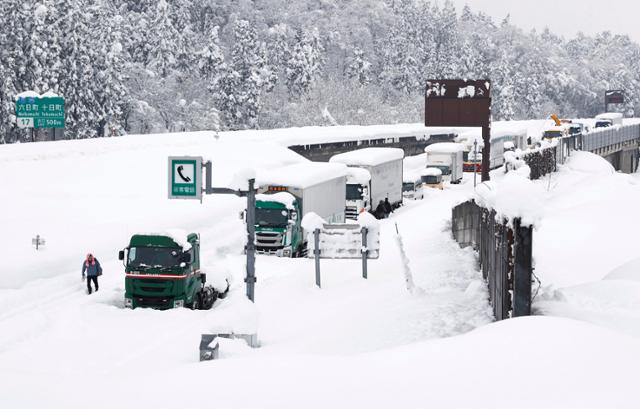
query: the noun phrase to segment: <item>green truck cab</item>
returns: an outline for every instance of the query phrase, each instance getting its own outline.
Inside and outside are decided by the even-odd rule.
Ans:
[[[267,194],[259,194],[256,198],[256,212],[255,216],[256,224],[256,246],[258,251],[267,253],[274,252],[285,257],[296,257],[302,255],[305,246],[300,217],[300,209],[299,202],[292,194],[283,191]]]
[[[137,234],[132,236],[128,247],[119,252],[119,259],[123,261],[125,268],[125,308],[147,307],[161,310],[182,307],[187,307],[193,309],[210,309],[217,298],[224,298],[228,290],[228,286],[221,294],[212,287],[205,285],[206,275],[200,271],[200,243],[198,234],[192,233],[186,237],[186,242],[182,243],[168,235],[150,234]]]

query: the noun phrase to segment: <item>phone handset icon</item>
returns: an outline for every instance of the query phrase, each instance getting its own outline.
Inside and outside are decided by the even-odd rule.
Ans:
[[[184,167],[181,165],[180,164],[177,168],[177,172],[180,178],[185,182],[191,182],[191,178],[188,176],[184,176],[182,172],[183,172]]]

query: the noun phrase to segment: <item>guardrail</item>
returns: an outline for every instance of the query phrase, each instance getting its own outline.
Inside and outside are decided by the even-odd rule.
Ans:
[[[582,150],[589,151],[593,151],[595,150],[626,143],[640,139],[640,124],[634,125],[627,125],[602,128],[597,128],[590,132],[583,135],[583,139]]]
[[[488,283],[490,300],[495,318],[500,320],[512,317],[530,315],[532,299],[532,240],[533,230],[532,226],[522,226],[519,219],[496,221],[497,211],[483,208],[471,200],[452,208],[452,230],[453,236],[462,247],[473,246],[479,253],[479,259],[483,277]]]

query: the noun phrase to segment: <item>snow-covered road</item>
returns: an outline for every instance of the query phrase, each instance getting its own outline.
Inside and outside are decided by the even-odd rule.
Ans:
[[[213,158],[217,184],[230,181],[234,172],[248,166],[259,169],[304,160],[280,146],[192,134],[4,147],[0,150],[1,200],[8,208],[0,217],[6,233],[0,237],[0,246],[13,261],[0,266],[0,400],[16,408],[105,408],[137,406],[312,407],[512,407],[514,398],[524,407],[634,407],[635,394],[630,374],[640,363],[640,345],[634,319],[625,322],[611,316],[617,311],[640,316],[639,287],[596,283],[605,315],[570,312],[586,304],[583,291],[575,294],[568,286],[600,280],[615,266],[634,257],[628,241],[573,248],[582,270],[578,275],[564,259],[565,250],[553,244],[576,239],[576,235],[559,239],[557,224],[574,227],[586,243],[598,239],[596,229],[580,229],[579,221],[589,215],[600,226],[606,226],[606,208],[624,196],[620,211],[640,197],[638,178],[604,171],[588,172],[593,158],[579,159],[544,184],[540,222],[534,237],[534,255],[544,287],[534,306],[540,312],[587,321],[583,323],[564,318],[534,317],[493,324],[486,291],[472,250],[459,248],[450,235],[451,207],[473,195],[472,174],[460,185],[427,191],[424,200],[407,203],[381,224],[381,255],[369,263],[369,280],[361,279],[360,260],[321,260],[323,289],[315,288],[313,260],[257,256],[256,304],[244,299],[243,223],[237,215],[245,203],[234,197],[206,197],[203,204],[166,200],[166,156],[197,153]],[[203,269],[231,271],[233,291],[210,311],[123,309],[123,267],[115,258],[132,233],[176,227],[201,232]],[[257,330],[262,346],[254,351],[240,341],[222,341],[220,361],[197,363],[200,333],[231,330],[242,333]],[[80,278],[80,261],[90,249],[104,265],[100,292],[87,296]],[[418,291],[414,296],[406,290],[401,256],[395,238],[397,223]],[[49,241],[42,252],[30,247],[30,237],[39,232]],[[594,262],[598,246],[608,249],[608,262]],[[527,369],[517,381],[511,376],[516,366]],[[612,198],[595,200],[603,186]],[[506,394],[496,401],[495,384]],[[497,184],[505,177],[497,170],[493,175]],[[640,228],[635,220],[626,224],[630,230]]]

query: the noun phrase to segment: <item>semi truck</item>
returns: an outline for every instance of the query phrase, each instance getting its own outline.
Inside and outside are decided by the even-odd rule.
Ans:
[[[421,184],[423,188],[431,188],[443,190],[442,175],[442,171],[438,168],[428,167],[421,172]]]
[[[427,155],[426,162],[426,168],[436,168],[440,170],[443,176],[446,176],[451,183],[456,184],[462,180],[463,174],[463,159],[464,145],[460,143],[436,143],[428,146],[424,149]]]
[[[179,238],[174,234],[137,234],[132,236],[128,246],[119,252],[119,259],[123,261],[125,269],[125,307],[134,309],[138,307],[145,307],[164,310],[173,308],[186,307],[193,309],[210,309],[217,299],[225,297],[229,289],[228,280],[224,280],[224,288],[215,288],[211,285],[206,285],[206,275],[200,269],[200,242],[198,234],[192,233],[183,238]]]
[[[423,199],[424,196],[422,188],[422,181],[421,172],[417,170],[410,171],[405,171],[403,175],[403,198],[414,200]]]
[[[371,147],[334,155],[329,162],[343,164],[350,168],[367,171],[369,178],[368,184],[364,173],[351,170],[352,174],[351,183],[347,180],[346,193],[345,213],[347,218],[356,219],[360,212],[365,211],[372,212],[383,200],[388,199],[394,209],[402,205],[403,191],[403,165],[404,151],[399,148],[391,148]]]
[[[623,125],[623,114],[615,112],[611,112],[607,113],[596,115],[595,120],[596,118],[595,126],[596,128],[601,127],[613,126],[618,125]]]
[[[490,169],[498,168],[504,164],[504,151],[515,149],[527,149],[527,129],[492,129],[490,137],[490,152],[489,165]],[[481,133],[481,131],[473,130],[460,134],[455,141],[464,144],[463,159],[463,168],[464,172],[481,172],[482,151],[484,144]],[[474,141],[478,142],[474,147]]]
[[[255,213],[256,226],[255,231],[256,247],[259,252],[272,253],[286,257],[296,257],[305,255],[307,247],[306,236],[301,225],[304,215],[310,212],[316,213],[328,223],[345,223],[345,188],[347,177],[347,166],[339,164],[331,163],[304,162],[276,169],[259,176],[259,185]]]

